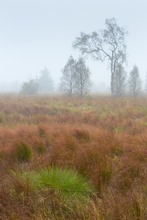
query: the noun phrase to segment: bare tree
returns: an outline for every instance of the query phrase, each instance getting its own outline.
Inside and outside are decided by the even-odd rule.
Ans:
[[[139,72],[138,68],[135,64],[131,72],[130,73],[128,84],[129,88],[128,87],[129,91],[129,94],[135,97],[139,95],[140,94],[142,85],[139,73]]]
[[[48,94],[53,92],[53,81],[50,74],[49,70],[48,70],[46,66],[44,69],[40,71],[40,76],[38,80],[39,86],[39,93],[44,94]]]
[[[110,19],[106,19],[105,23],[106,27],[107,28],[98,32],[100,33],[94,32],[91,33],[93,34],[89,34],[81,33],[80,37],[77,37],[73,45],[74,48],[78,48],[82,53],[82,54],[86,54],[91,55],[94,59],[102,61],[102,62],[106,60],[108,61],[111,72],[111,93],[113,96],[114,92],[114,80],[116,67],[118,63],[124,63],[126,60],[126,51],[125,38],[126,32],[124,28],[118,26],[114,17]]]
[[[74,60],[72,56],[70,56],[67,63],[62,71],[61,83],[60,87],[63,93],[64,93],[69,96],[76,95],[83,96],[87,94],[89,92],[91,85],[90,77],[91,73],[89,69],[88,67],[87,69],[85,62],[83,58],[79,58],[79,60],[78,61]]]
[[[75,86],[75,65],[76,61],[74,60],[72,56],[70,56],[63,70],[62,71],[61,83],[60,88],[62,92],[69,96],[72,96],[74,92]]]
[[[126,73],[123,66],[121,65],[123,64],[119,64],[116,66],[116,70],[114,80],[114,93],[116,96],[120,96],[119,97],[124,95],[126,91]]]
[[[83,58],[79,58],[79,59],[76,63],[75,70],[76,68],[75,79],[75,87],[76,93],[82,97],[82,96],[86,95],[89,91],[92,83],[91,82],[90,77],[91,73],[89,69],[89,68],[86,67],[85,60]]]

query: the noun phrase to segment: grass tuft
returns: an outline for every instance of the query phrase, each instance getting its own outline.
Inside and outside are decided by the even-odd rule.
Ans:
[[[53,167],[48,169],[43,169],[40,171],[35,171],[27,172],[15,175],[17,179],[17,184],[16,191],[18,192],[22,192],[22,189],[27,190],[31,188],[33,191],[46,189],[44,190],[53,190],[53,191],[58,193],[65,198],[71,198],[80,199],[85,198],[93,194],[94,192],[94,187],[83,177],[73,170],[69,169],[62,169],[57,167]]]
[[[17,159],[22,162],[27,162],[31,160],[32,156],[32,151],[28,145],[24,143],[21,143],[17,145],[16,154]]]

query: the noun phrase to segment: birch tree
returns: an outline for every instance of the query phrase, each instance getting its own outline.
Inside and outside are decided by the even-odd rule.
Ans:
[[[126,50],[125,37],[127,33],[125,29],[123,27],[119,27],[117,23],[116,22],[115,18],[110,18],[112,19],[106,19],[105,24],[106,28],[97,32],[92,32],[91,34],[81,33],[79,37],[77,37],[73,44],[73,47],[80,50],[82,54],[86,54],[91,56],[94,59],[98,61],[104,62],[104,61],[108,62],[110,68],[111,74],[111,94],[115,96],[114,85],[114,80],[116,72],[116,67],[118,63],[119,63],[123,64],[126,60]]]

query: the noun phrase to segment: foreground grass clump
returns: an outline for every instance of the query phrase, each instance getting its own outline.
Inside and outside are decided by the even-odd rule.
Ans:
[[[27,191],[28,189],[33,191],[46,189],[55,191],[55,192],[59,193],[65,198],[70,198],[81,199],[85,197],[85,198],[93,194],[94,192],[94,187],[92,187],[88,181],[76,172],[74,170],[68,169],[63,169],[56,167],[52,167],[48,169],[44,169],[40,171],[32,171],[19,174],[15,175],[17,179],[16,179],[15,183],[17,182],[16,186],[15,188],[16,192]]]

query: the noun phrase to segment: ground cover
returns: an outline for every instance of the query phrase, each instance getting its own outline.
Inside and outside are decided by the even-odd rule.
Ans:
[[[0,208],[0,219],[49,219],[53,220],[56,219],[111,220],[143,220],[147,219],[147,101],[146,97],[132,98],[125,98],[97,97],[77,98],[38,96],[39,97],[27,97],[10,95],[0,96]]]

